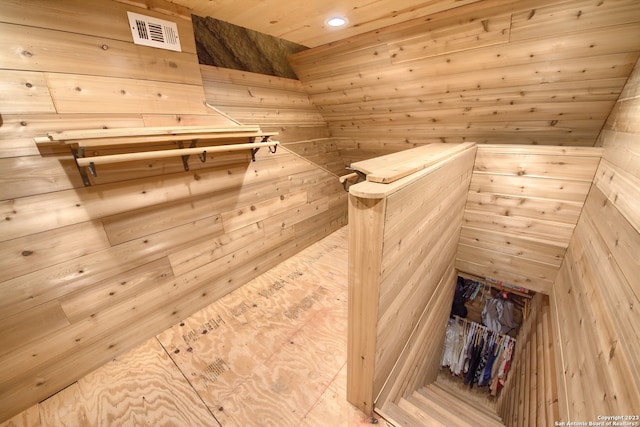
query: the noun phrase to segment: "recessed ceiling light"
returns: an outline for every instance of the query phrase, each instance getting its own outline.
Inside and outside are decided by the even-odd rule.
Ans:
[[[340,27],[346,25],[348,21],[347,20],[346,18],[338,16],[336,16],[327,20],[327,25],[331,26],[332,27]]]

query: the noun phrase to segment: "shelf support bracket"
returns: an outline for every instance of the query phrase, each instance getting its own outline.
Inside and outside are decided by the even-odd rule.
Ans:
[[[254,163],[256,159],[255,157],[256,153],[260,150],[261,147],[259,147],[251,149],[251,154],[252,160]],[[266,147],[270,150],[268,151],[273,154],[276,153],[277,149],[277,145],[272,146],[274,147],[268,146]],[[267,143],[270,136],[264,136],[260,142]]]
[[[82,167],[77,164],[77,159],[85,157],[85,147],[75,147],[71,146],[71,151],[74,157],[74,160],[78,169],[80,175],[82,179],[84,186],[91,186],[91,182],[87,174],[87,168],[92,176],[96,177],[97,175],[95,168],[95,164],[91,163],[88,167]]]
[[[362,172],[351,167],[346,167],[347,170],[351,171],[351,173],[347,175],[340,177],[340,182],[342,183],[344,190],[348,192],[351,185],[364,181],[366,181],[366,174]],[[349,183],[348,181],[353,178],[356,178],[354,182]]]
[[[182,158],[183,166],[185,171],[189,171],[189,167],[188,160],[190,156],[188,155],[183,155]],[[190,144],[189,148],[195,148],[197,141],[198,140],[192,140],[191,144]],[[180,149],[184,148],[182,141],[178,141],[178,145]],[[206,151],[205,153],[205,161],[206,159]]]

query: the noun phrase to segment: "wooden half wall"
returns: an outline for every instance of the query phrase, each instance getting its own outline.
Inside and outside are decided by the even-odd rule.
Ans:
[[[560,421],[597,421],[597,416],[639,415],[640,401],[640,283],[640,92],[640,64],[638,64],[623,91],[599,138],[604,154],[554,287],[551,300],[554,319],[555,345],[559,357],[558,368],[560,406]],[[639,422],[637,418],[628,421]]]
[[[347,222],[347,196],[334,175],[281,146],[275,155],[261,149],[253,163],[248,152],[209,156],[206,163],[192,160],[186,172],[179,158],[129,162],[99,167],[92,187],[84,187],[70,152],[36,145],[33,140],[49,132],[76,129],[193,125],[234,126],[235,120],[205,105],[205,90],[196,56],[189,11],[161,0],[115,2],[108,0],[6,0],[0,8],[0,213],[0,370],[0,421],[55,393],[88,372],[176,323],[338,228]],[[132,44],[127,10],[176,22],[183,52],[174,52]],[[301,139],[325,138],[326,130],[311,129]],[[230,84],[220,90],[240,99],[242,92]],[[260,112],[278,114],[275,104],[267,104]],[[292,127],[300,116],[290,116]],[[295,133],[287,142],[296,143]]]
[[[479,145],[464,213],[464,220],[456,256],[456,267],[461,271],[484,277],[500,280],[539,292],[550,293],[600,160],[602,148],[504,145]]]
[[[474,144],[434,144],[434,149],[445,155],[436,163],[389,184],[367,181],[352,185],[349,189],[349,312],[347,370],[347,400],[370,415],[385,384],[392,388],[385,391],[385,399],[398,399],[424,383],[424,375],[436,376],[448,316],[455,286],[454,257],[476,148]],[[378,164],[374,158],[368,179],[376,174],[377,167],[398,172],[393,155]],[[428,146],[395,154],[404,156],[406,162],[415,164],[421,157],[413,153]],[[394,371],[394,366],[402,356],[403,366]]]

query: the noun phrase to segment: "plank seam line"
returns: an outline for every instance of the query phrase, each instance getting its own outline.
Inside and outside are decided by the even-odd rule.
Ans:
[[[185,379],[194,392],[198,398],[203,404],[207,410],[212,416],[219,426],[223,426],[220,422],[216,417],[211,408],[207,404],[202,397],[198,392],[192,383],[176,362],[171,356],[171,355],[164,346],[157,336],[154,336],[154,338],[162,348],[165,352],[171,361],[176,367],[180,373]]]
[[[345,367],[347,363],[346,360],[341,367],[336,373],[331,380],[326,385],[318,397],[307,411],[301,420],[305,420],[311,411],[316,408],[321,399],[323,398],[326,392],[329,388],[336,380],[341,371],[345,368]]]

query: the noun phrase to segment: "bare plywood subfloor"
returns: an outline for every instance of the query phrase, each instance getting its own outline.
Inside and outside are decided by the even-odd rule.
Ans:
[[[370,419],[346,401],[347,273],[348,231],[346,226],[140,346],[81,379],[68,388],[0,425],[50,426],[65,425],[91,426],[138,425],[238,426],[351,426],[372,423]]]

